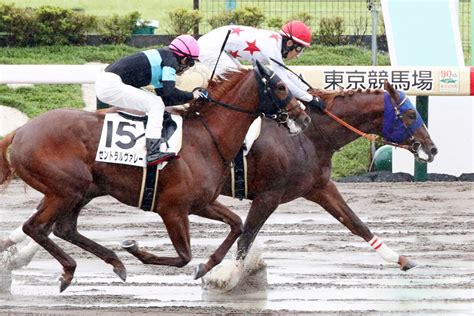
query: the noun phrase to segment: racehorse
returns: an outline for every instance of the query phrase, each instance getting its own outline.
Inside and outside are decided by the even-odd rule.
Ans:
[[[200,278],[221,261],[229,249],[241,233],[242,225],[241,219],[216,200],[220,192],[232,160],[239,150],[249,127],[253,120],[263,113],[286,125],[291,122],[291,128],[284,128],[286,133],[297,133],[309,124],[310,118],[282,81],[267,68],[258,63],[254,69],[231,73],[223,80],[213,82],[208,86],[209,99],[194,101],[184,118],[183,129],[183,145],[179,154],[181,158],[170,161],[167,167],[160,172],[158,187],[159,199],[151,210],[160,215],[178,256],[174,257],[160,257],[139,249],[137,245],[124,245],[126,249],[144,263],[180,267],[185,266],[191,259],[191,253],[188,215],[193,214],[227,223],[231,229],[227,237],[205,264],[200,264],[195,273],[195,279]],[[142,177],[142,167],[96,162],[95,158],[105,114],[61,109],[47,112],[37,117],[4,138],[0,143],[0,184],[8,183],[14,172],[26,183],[44,195],[35,212],[23,225],[23,231],[59,261],[63,268],[60,284],[60,293],[71,284],[77,263],[47,236],[52,232],[57,236],[90,252],[113,266],[113,270],[124,282],[126,278],[126,268],[114,252],[80,234],[77,230],[77,220],[81,209],[95,197],[109,195],[128,205],[138,206]],[[7,149],[11,151],[7,160]]]
[[[380,247],[377,251],[385,260],[398,264],[402,270],[407,270],[415,266],[414,262],[404,256],[399,256],[374,235],[367,226],[352,210],[347,204],[331,179],[331,160],[335,152],[360,136],[329,117],[310,108],[308,112],[312,120],[311,126],[305,132],[293,137],[288,137],[271,121],[263,119],[260,136],[254,143],[247,156],[247,197],[252,203],[244,225],[243,232],[238,241],[237,261],[226,265],[221,274],[208,275],[206,281],[212,286],[227,290],[236,285],[243,272],[244,261],[257,234],[267,219],[280,205],[301,197],[320,205],[353,233],[371,244],[374,249]],[[409,149],[415,154],[424,151],[430,163],[438,151],[419,115],[408,98],[401,98],[399,93],[386,81],[384,90],[364,90],[330,91],[312,90],[312,94],[322,97],[327,105],[327,109],[338,117],[366,133],[382,135],[392,142],[409,145]],[[231,182],[227,181],[221,193],[228,196],[232,196]],[[277,142],[280,146],[271,146]]]

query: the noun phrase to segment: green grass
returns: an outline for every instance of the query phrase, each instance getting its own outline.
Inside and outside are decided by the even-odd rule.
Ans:
[[[333,168],[332,173],[332,177],[336,179],[352,175],[357,175],[366,173],[368,171],[368,167],[370,163],[369,159],[370,143],[364,138],[359,138],[353,142],[348,144],[340,151],[335,153],[332,160]]]
[[[98,62],[109,63],[119,58],[137,51],[141,49],[124,45],[104,45],[100,46],[52,46],[30,47],[23,48],[19,47],[1,47],[0,64],[82,64],[90,62]]]
[[[160,21],[161,25],[165,25],[168,20],[168,12],[179,7],[193,9],[193,0],[144,0],[134,1],[112,0],[53,0],[0,0],[0,2],[9,3],[13,3],[19,7],[31,7],[35,8],[40,6],[47,5],[68,8],[79,8],[83,9],[85,14],[98,16],[125,15],[134,11],[138,11],[141,15],[143,19],[150,20],[156,20]],[[164,34],[165,32],[159,32]]]
[[[33,88],[27,88],[11,89],[4,85],[0,85],[0,104],[3,105],[15,108],[25,113],[30,118],[37,116],[42,113],[57,108],[83,108],[84,104],[81,97],[81,90],[80,85],[38,85]]]
[[[341,46],[331,47],[319,45],[315,45],[311,48],[306,50],[303,55],[287,63],[289,65],[324,65],[341,66],[364,65],[371,65],[371,50],[355,46]],[[379,53],[377,56],[378,64],[380,66],[390,65],[390,60],[388,55]]]

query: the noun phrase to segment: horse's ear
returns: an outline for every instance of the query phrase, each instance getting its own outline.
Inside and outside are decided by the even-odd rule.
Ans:
[[[263,76],[267,78],[270,78],[273,74],[273,72],[267,67],[263,65],[260,61],[256,60],[255,59],[254,65],[254,69],[257,69],[258,73]]]
[[[396,101],[397,105],[399,102],[399,95],[398,93],[390,83],[388,80],[385,80],[384,85],[384,90],[386,90],[390,95],[392,99]]]

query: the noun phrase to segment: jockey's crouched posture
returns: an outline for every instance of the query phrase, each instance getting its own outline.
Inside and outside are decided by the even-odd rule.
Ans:
[[[97,97],[102,102],[115,106],[142,111],[149,115],[145,132],[147,152],[147,165],[154,165],[172,158],[177,154],[173,153],[165,153],[160,151],[162,126],[165,106],[183,104],[200,97],[199,89],[193,92],[182,91],[176,88],[176,75],[180,75],[192,66],[199,57],[199,47],[197,42],[191,35],[180,35],[173,40],[168,47],[143,51],[122,58],[106,67],[104,72],[97,77],[95,85]],[[156,95],[141,88],[152,84],[155,89]]]
[[[273,70],[286,84],[295,97],[322,111],[325,107],[324,101],[318,97],[314,97],[307,92],[308,87],[304,84],[295,76],[289,73],[282,65],[284,65],[284,59],[290,60],[302,54],[305,48],[310,47],[312,34],[309,27],[300,21],[292,21],[285,24],[278,33],[263,29],[259,29],[247,26],[235,25],[225,26],[212,30],[198,39],[200,50],[200,62],[207,66],[209,69],[213,69],[219,57],[221,46],[228,32],[230,32],[222,54],[216,67],[216,74],[221,75],[225,72],[231,69],[238,69],[242,68],[240,60],[252,61],[257,60],[264,64],[269,64]]]

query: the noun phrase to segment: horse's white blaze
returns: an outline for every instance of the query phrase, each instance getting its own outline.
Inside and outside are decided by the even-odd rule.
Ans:
[[[301,127],[299,127],[293,119],[288,119],[287,121],[287,125],[290,134],[298,134],[303,131],[302,130]]]
[[[419,147],[416,153],[418,156],[420,158],[424,160],[428,160],[430,157],[430,153],[426,151],[426,149],[422,147],[424,146],[419,146]]]

